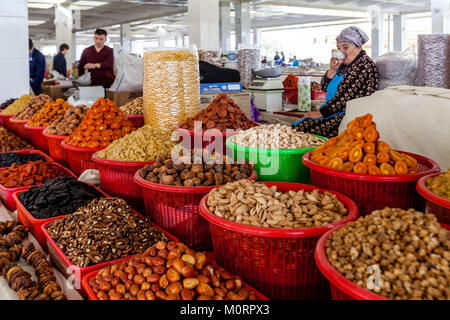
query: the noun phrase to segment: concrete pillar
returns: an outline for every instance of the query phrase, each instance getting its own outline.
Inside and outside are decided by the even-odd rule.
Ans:
[[[235,18],[236,48],[237,51],[239,44],[249,47],[251,43],[250,38],[250,3],[235,3]]]
[[[120,41],[122,48],[124,48],[126,51],[131,52],[132,50],[132,37],[130,28],[130,24],[122,24],[120,27]]]
[[[2,72],[0,79],[0,103],[11,98],[17,98],[30,92],[29,81],[29,55],[28,36],[28,9],[26,0],[18,0],[12,5],[10,0],[0,0],[0,42],[5,50],[0,50],[0,69]]]
[[[445,34],[448,32],[449,20],[449,10],[450,0],[431,0],[432,23],[432,33],[439,34]]]
[[[219,0],[210,0],[206,1],[202,0],[189,0],[188,3],[189,36],[189,41],[190,45],[195,44],[198,49],[209,50],[219,50]]]
[[[393,18],[393,22],[394,44],[394,51],[404,51],[407,47],[407,42],[406,21],[406,16],[402,14],[398,14],[400,15],[394,15]]]
[[[221,2],[220,5],[220,21],[219,25],[220,33],[220,48],[223,50],[227,51],[231,49],[231,44],[230,33],[232,28],[231,23],[231,17],[230,13],[231,13],[230,3],[226,2]]]
[[[64,43],[69,44],[70,48],[66,56],[67,68],[69,71],[72,67],[73,60],[75,55],[75,48],[71,47],[72,41],[72,31],[73,27],[72,22],[72,12],[70,7],[64,7],[58,4],[55,8],[55,20],[56,40],[57,50],[59,53],[59,46]]]
[[[176,39],[175,37],[176,43],[176,47],[178,48],[182,48],[184,47],[183,43],[184,41],[183,42],[184,35],[182,33],[178,33],[177,35],[176,33]]]
[[[158,35],[158,48],[160,49],[165,48],[165,42],[166,30],[162,27],[158,27],[157,33]]]
[[[254,28],[253,31],[253,45],[255,46],[257,45],[262,46],[262,30],[260,29]]]
[[[384,53],[384,13],[381,11],[373,11],[372,14],[371,24],[372,26],[372,58],[375,59]]]

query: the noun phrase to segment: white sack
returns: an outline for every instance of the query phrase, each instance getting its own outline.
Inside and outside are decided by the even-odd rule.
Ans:
[[[118,48],[114,48],[114,65],[116,73],[116,77],[114,82],[109,89],[116,92],[123,91],[142,91],[143,83],[143,62],[142,58],[137,57],[131,54],[124,49],[120,47]]]
[[[377,92],[371,96],[353,100],[347,103],[346,114],[340,126],[340,133],[344,131],[348,123],[356,117],[372,113],[382,140],[387,142],[395,149],[419,154],[432,159],[439,163],[442,171],[450,168],[450,89],[401,86],[393,87]]]

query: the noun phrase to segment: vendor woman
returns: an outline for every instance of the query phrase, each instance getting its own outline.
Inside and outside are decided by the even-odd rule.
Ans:
[[[338,135],[338,130],[341,122],[345,115],[346,105],[348,101],[359,98],[372,95],[378,88],[378,70],[373,60],[365,52],[362,47],[369,39],[365,32],[358,28],[353,26],[343,30],[340,35],[336,38],[338,49],[346,55],[343,60],[333,57],[330,63],[330,68],[323,78],[321,84],[322,90],[327,92],[326,101],[324,105],[320,108],[320,112],[310,112],[300,121],[293,124],[293,127],[302,132],[311,133],[326,137],[333,137]]]

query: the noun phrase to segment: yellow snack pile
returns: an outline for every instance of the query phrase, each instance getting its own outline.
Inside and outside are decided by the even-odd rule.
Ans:
[[[14,102],[1,112],[1,114],[5,114],[14,115],[21,111],[28,103],[32,98],[32,96],[28,94],[24,94],[26,95],[23,95],[19,98],[14,101]]]
[[[103,150],[97,152],[97,156],[103,159],[118,161],[134,161],[139,162],[150,161],[154,161],[160,157],[164,156],[170,153],[174,145],[170,138],[170,134],[165,134],[159,130],[154,128],[149,125],[146,125],[141,128],[127,135],[120,139],[114,141],[107,147]]]

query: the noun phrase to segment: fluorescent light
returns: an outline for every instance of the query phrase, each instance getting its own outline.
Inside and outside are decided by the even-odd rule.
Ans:
[[[28,20],[28,24],[31,26],[34,26],[46,23],[48,21],[42,20]]]
[[[93,7],[102,6],[106,4],[107,4],[107,2],[95,1],[77,1],[73,3],[73,5],[82,6],[86,6]]]

